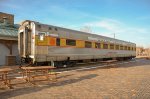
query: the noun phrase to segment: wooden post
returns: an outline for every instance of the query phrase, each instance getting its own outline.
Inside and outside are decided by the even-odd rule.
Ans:
[[[7,48],[9,49],[10,53],[8,54],[12,55],[12,46],[13,42],[11,41],[7,41],[4,43]]]

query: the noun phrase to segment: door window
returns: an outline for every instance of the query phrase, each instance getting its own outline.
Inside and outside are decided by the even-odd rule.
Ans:
[[[45,33],[39,33],[39,38],[37,38],[41,41],[44,41],[45,37]]]

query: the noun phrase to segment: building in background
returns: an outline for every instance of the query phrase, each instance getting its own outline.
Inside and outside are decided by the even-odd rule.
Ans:
[[[0,65],[14,65],[16,64],[16,60],[18,55],[18,42],[17,44],[18,38],[17,36],[18,32],[18,25],[15,25],[14,22],[14,15],[1,12],[0,13]]]
[[[136,56],[139,57],[150,57],[150,48],[137,47],[136,50]]]

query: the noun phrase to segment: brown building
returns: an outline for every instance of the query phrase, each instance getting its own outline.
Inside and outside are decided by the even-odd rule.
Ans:
[[[0,23],[12,25],[14,25],[14,15],[1,12],[0,13]]]
[[[18,42],[17,44],[18,38],[17,36],[18,32],[18,26],[14,24],[14,15],[4,13],[0,12],[0,65],[15,65],[16,63],[16,58],[18,55]]]

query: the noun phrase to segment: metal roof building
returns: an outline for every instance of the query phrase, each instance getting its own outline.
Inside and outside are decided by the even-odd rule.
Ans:
[[[17,40],[18,31],[18,27],[14,26],[16,27],[12,26],[6,26],[2,24],[0,24],[0,39],[4,39],[13,40]]]
[[[16,61],[15,59],[16,59],[16,56],[18,56],[18,46],[17,48],[18,44],[17,43],[18,39],[17,34],[18,36],[18,25],[14,25],[14,17],[13,15],[0,12],[0,65],[12,65],[10,64],[12,63],[13,66]],[[9,64],[8,60],[10,59],[11,61],[11,59],[14,61]],[[15,57],[14,59],[12,58],[9,57]]]

